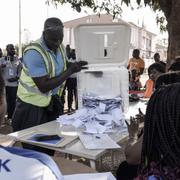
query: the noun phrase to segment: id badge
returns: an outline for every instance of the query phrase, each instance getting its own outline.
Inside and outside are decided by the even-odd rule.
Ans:
[[[9,70],[9,76],[14,76],[14,71],[11,67]]]

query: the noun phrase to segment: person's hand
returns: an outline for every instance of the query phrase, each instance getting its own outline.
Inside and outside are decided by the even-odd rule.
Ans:
[[[77,61],[79,62],[71,63],[70,63],[68,68],[70,69],[72,73],[80,72],[82,69],[86,69],[88,68],[83,66],[86,66],[88,63],[85,61]]]
[[[137,136],[139,128],[139,121],[135,118],[131,116],[130,119],[130,123],[128,123],[125,119],[125,122],[127,126],[129,134],[129,138],[137,138]]]
[[[145,118],[145,116],[142,112],[140,108],[138,109],[139,113],[134,117],[141,123],[143,123]]]

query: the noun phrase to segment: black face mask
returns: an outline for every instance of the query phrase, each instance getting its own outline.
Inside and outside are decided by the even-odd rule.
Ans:
[[[45,42],[49,49],[54,50],[55,50],[59,47],[63,40],[64,35],[63,32],[63,28],[53,29],[54,28],[50,29],[46,29],[43,33],[43,35]]]
[[[15,54],[15,50],[14,46],[10,44],[11,45],[8,45],[6,49],[7,51],[7,55],[10,56],[14,56]]]
[[[8,54],[11,56],[14,56],[15,54],[15,50],[14,50],[12,52],[11,50]]]

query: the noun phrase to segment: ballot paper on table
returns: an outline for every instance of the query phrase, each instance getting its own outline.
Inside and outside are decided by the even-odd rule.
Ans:
[[[125,120],[124,121],[125,118],[121,108],[116,108],[111,111],[112,115],[113,119],[112,117],[113,121],[117,124],[116,125],[120,126],[124,126],[125,122],[124,124]]]
[[[106,127],[99,124],[98,122],[94,121],[89,121],[91,122],[87,122],[85,125],[86,129],[87,130],[83,132],[87,133],[94,134],[100,133],[104,133],[106,131]]]
[[[66,114],[65,114],[61,116],[60,115],[57,119],[57,122],[61,123],[63,125],[71,125],[74,121],[75,120]]]
[[[79,137],[85,148],[90,149],[114,149],[121,148],[120,145],[119,145],[114,141],[106,134],[80,134]]]

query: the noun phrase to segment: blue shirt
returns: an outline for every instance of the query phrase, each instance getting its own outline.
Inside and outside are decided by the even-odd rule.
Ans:
[[[46,70],[46,66],[44,62],[44,60],[41,54],[37,51],[33,49],[31,49],[25,52],[23,59],[23,63],[27,69],[28,73],[30,77],[41,77],[47,75],[48,73]],[[64,63],[63,58],[60,52],[58,51],[57,50],[56,54],[47,47],[43,39],[43,37],[41,37],[40,42],[41,46],[47,51],[48,51],[50,55],[54,62],[55,66],[55,76],[56,76],[60,75],[63,71],[64,67]],[[58,88],[54,88],[56,89],[53,89],[53,94],[57,94]]]

